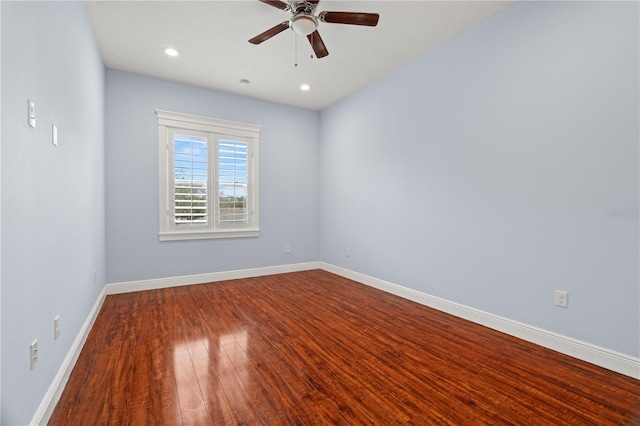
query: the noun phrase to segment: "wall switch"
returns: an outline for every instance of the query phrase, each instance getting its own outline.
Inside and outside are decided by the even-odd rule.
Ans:
[[[97,283],[97,270],[94,270],[93,273],[93,280],[94,284]]]
[[[57,340],[60,335],[60,320],[59,316],[56,316],[54,319],[54,340]]]
[[[58,145],[58,141],[57,126],[54,124],[52,124],[52,143],[55,147],[56,146]]]
[[[37,365],[38,361],[38,342],[36,338],[30,346],[30,367],[32,371]]]
[[[345,255],[346,257],[350,257],[351,253],[350,248],[347,247],[345,250]]]
[[[556,290],[555,293],[555,305],[561,307],[568,307],[568,293],[564,291]]]
[[[36,126],[35,105],[32,101],[28,100],[28,123],[30,127],[35,128]]]
[[[288,244],[287,243],[284,247],[284,252],[288,254],[292,253],[291,252],[291,246]]]

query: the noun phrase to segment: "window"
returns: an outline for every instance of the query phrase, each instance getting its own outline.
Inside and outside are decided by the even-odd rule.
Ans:
[[[160,178],[160,223],[159,240],[178,240],[212,238],[250,237],[259,236],[258,194],[258,148],[259,126],[159,110],[156,110],[159,128]]]

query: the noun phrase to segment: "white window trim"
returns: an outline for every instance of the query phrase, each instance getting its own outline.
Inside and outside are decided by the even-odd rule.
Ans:
[[[159,241],[170,241],[200,239],[255,237],[259,236],[259,142],[260,126],[252,124],[228,121],[206,117],[161,110],[156,110],[159,129]],[[248,159],[250,163],[248,203],[251,207],[249,212],[250,218],[249,224],[240,227],[216,226],[213,220],[214,198],[212,196],[209,211],[210,225],[205,229],[199,226],[189,229],[176,229],[171,213],[173,174],[173,166],[171,162],[170,143],[168,135],[172,129],[178,130],[202,132],[210,134],[210,149],[213,150],[214,143],[219,137],[238,138],[242,141],[247,141],[250,154]],[[213,173],[217,165],[211,164],[209,173]],[[212,184],[209,191],[214,190]]]

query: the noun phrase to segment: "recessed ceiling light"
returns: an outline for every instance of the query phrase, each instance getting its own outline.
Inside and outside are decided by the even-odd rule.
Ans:
[[[311,86],[305,83],[300,86],[300,90],[305,91],[306,91],[310,90]]]
[[[251,82],[247,79],[240,79],[239,82],[241,85],[249,85],[250,83]]]
[[[163,50],[166,55],[173,57],[175,57],[179,55],[179,53],[175,48],[169,47],[165,47]]]

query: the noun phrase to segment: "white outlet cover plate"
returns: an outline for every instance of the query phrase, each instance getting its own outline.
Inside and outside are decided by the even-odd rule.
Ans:
[[[561,307],[568,307],[568,293],[564,291],[562,291],[556,290],[555,295],[555,305]]]

